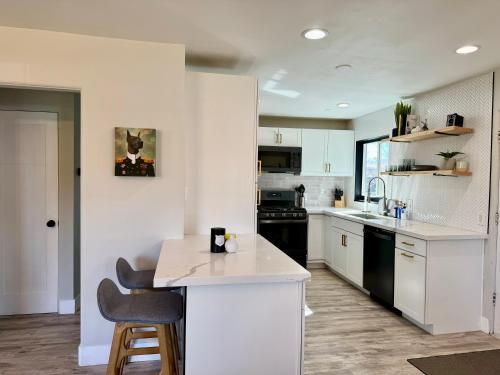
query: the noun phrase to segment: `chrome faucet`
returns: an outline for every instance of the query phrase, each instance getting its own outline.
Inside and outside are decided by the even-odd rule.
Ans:
[[[386,187],[385,182],[382,178],[378,177],[373,177],[373,178],[369,180],[367,190],[367,202],[369,203],[371,202],[370,191],[370,186],[373,180],[378,179],[382,181],[383,185],[383,215],[387,217],[389,212],[388,208],[388,204],[386,196]]]

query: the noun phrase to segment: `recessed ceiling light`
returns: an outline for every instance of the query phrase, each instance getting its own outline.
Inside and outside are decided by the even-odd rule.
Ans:
[[[463,46],[457,49],[456,52],[458,54],[468,54],[476,52],[480,49],[480,47],[476,45],[465,45],[467,46]]]
[[[343,103],[339,103],[336,105],[340,108],[346,108],[350,106],[350,104],[349,103],[341,102]]]
[[[340,64],[342,65],[337,65],[335,68],[336,70],[344,72],[345,71],[350,71],[352,68],[352,66],[348,64]]]
[[[303,37],[310,40],[317,40],[325,38],[328,34],[328,31],[324,29],[316,28],[313,28],[302,31],[302,35]]]

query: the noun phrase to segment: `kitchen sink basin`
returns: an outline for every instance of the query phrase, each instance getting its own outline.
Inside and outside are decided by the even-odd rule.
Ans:
[[[378,216],[367,213],[353,213],[351,214],[347,214],[347,215],[356,217],[369,220],[374,219],[380,219],[380,217]]]

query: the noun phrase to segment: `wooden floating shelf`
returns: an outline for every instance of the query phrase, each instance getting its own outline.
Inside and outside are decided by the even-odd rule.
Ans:
[[[394,137],[389,138],[389,141],[394,142],[401,142],[406,143],[419,141],[436,138],[448,136],[458,136],[466,134],[470,134],[475,131],[471,128],[467,128],[455,126],[444,127],[446,128],[433,129],[429,130],[411,134]]]
[[[381,175],[398,176],[426,176],[424,175],[431,176],[442,176],[457,177],[461,177],[472,176],[472,172],[460,172],[453,170],[430,170],[426,171],[409,171],[387,172],[382,172]]]

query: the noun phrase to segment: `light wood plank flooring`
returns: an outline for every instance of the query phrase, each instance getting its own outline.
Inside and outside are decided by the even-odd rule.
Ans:
[[[483,333],[478,332],[463,334],[432,336],[381,307],[364,294],[326,270],[312,270],[313,278],[307,286],[307,303],[314,313],[306,319],[305,373],[321,375],[331,374],[346,375],[355,374],[382,375],[419,375],[419,371],[406,362],[406,358],[500,348],[500,341]],[[83,374],[96,375],[105,373],[105,366],[79,368],[77,364],[77,355],[79,340],[79,316],[60,316],[49,314],[45,315],[0,318],[0,375],[33,375],[46,374],[50,375]],[[139,363],[129,365],[124,374],[157,374],[160,363]]]

